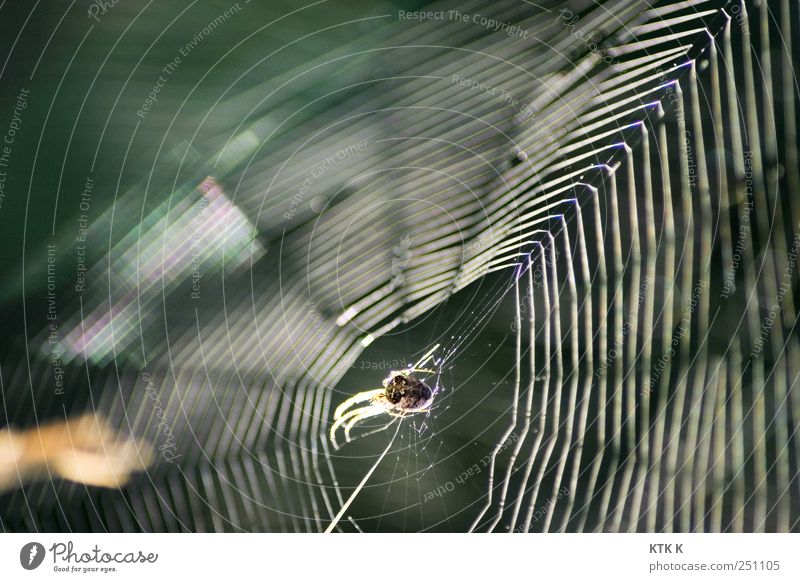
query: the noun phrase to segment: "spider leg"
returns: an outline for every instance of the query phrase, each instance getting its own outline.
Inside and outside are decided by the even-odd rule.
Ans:
[[[335,421],[332,425],[330,429],[329,434],[330,439],[334,446],[334,448],[338,450],[339,446],[336,439],[336,432],[339,428],[341,426],[353,417],[358,415],[362,408],[358,408],[348,411],[347,413],[338,416]]]
[[[395,417],[384,426],[369,431],[358,435],[349,442],[351,442],[370,436],[377,433],[385,431],[395,423],[399,417]]]
[[[432,359],[434,352],[439,348],[440,344],[437,344],[431,348],[411,369],[417,369],[424,365],[428,360]]]
[[[346,442],[351,442],[350,431],[355,425],[371,417],[380,415],[386,412],[386,409],[381,406],[371,406],[358,409],[360,413],[354,417],[345,424],[344,431]]]
[[[413,368],[406,371],[409,373],[417,372],[422,373],[436,373],[436,371],[431,369],[421,368]]]
[[[430,399],[422,405],[416,408],[406,410],[408,411],[406,412],[412,413],[427,412],[430,408],[432,401],[432,399]]]
[[[415,408],[397,409],[387,408],[386,412],[391,416],[399,418],[404,418],[412,415],[416,413],[428,412],[432,403],[433,398],[426,402],[420,406]]]
[[[385,391],[382,388],[380,389],[376,389],[360,392],[347,399],[343,402],[335,409],[333,418],[336,420],[340,419],[344,415],[346,410],[354,405],[374,398]]]
[[[388,376],[384,381],[384,386],[391,381],[392,378],[399,375],[403,375],[410,374],[415,372],[420,373],[433,374],[437,371],[430,369],[412,367],[414,368],[408,368],[401,370],[391,370]]]
[[[345,425],[345,437],[349,443],[349,431],[354,424],[365,418],[383,413],[386,410],[382,406],[374,404],[351,410],[337,418],[331,427],[329,434],[330,439],[335,449],[339,450],[339,445],[336,439],[336,432],[340,426]]]

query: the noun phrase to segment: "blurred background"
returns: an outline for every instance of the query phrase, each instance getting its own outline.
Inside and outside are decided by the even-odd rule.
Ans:
[[[800,225],[796,62],[800,5],[789,0],[657,2],[364,2],[333,0],[297,5],[239,0],[63,2],[0,3],[0,299],[0,393],[0,525],[4,531],[324,531],[376,461],[379,466],[335,527],[344,531],[797,531],[800,517],[797,271]],[[329,436],[335,407],[358,392],[379,388],[390,371],[408,367],[437,345],[426,380],[435,390],[430,412],[394,421],[384,413],[353,427],[353,441],[336,450]]]

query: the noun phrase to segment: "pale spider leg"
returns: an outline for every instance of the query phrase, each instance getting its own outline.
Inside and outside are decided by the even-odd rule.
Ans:
[[[392,446],[402,424],[402,422],[399,422],[396,430],[385,449],[344,504],[337,514],[326,529],[324,533],[331,533],[356,497],[360,492],[372,474],[389,451]]]
[[[440,346],[440,344],[436,344],[425,354],[415,366],[418,367],[423,365],[430,359],[432,359],[435,352]]]
[[[432,399],[417,408],[411,408],[398,411],[395,411],[391,409],[387,409],[388,414],[392,416],[399,417],[401,418],[416,413],[427,412],[432,404]]]
[[[334,423],[331,427],[329,434],[330,439],[336,450],[338,450],[339,446],[336,440],[335,434],[339,427],[350,419],[355,416],[364,408],[370,408],[369,406],[351,410],[339,418]]]
[[[431,404],[431,400],[428,400],[428,401],[419,407],[417,408],[407,409],[406,412],[409,413],[414,413],[427,412],[430,408]]]
[[[330,429],[330,439],[337,451],[340,447],[336,439],[336,431],[340,426],[345,425],[345,434],[347,438],[347,442],[350,442],[349,432],[354,424],[362,419],[381,414],[386,412],[385,405],[375,402],[374,399],[372,404],[351,410],[339,417]]]
[[[358,414],[356,415],[345,424],[344,431],[346,442],[351,442],[350,431],[356,424],[366,419],[386,413],[386,409],[379,405],[373,405],[371,406],[357,409]]]
[[[392,370],[387,377],[383,382],[384,386],[388,385],[394,377],[398,376],[405,376],[414,373],[423,373],[432,374],[437,372],[435,370],[413,367],[415,368],[408,368],[401,370]]]
[[[378,395],[383,393],[384,389],[381,388],[360,392],[347,399],[343,402],[335,409],[333,419],[337,420],[343,416],[345,410],[356,404],[373,398]]]
[[[421,368],[413,368],[409,370],[406,372],[411,373],[415,372],[422,373],[435,373],[436,371],[431,369]]]
[[[381,432],[385,431],[397,422],[397,419],[401,417],[394,415],[390,415],[394,418],[384,426],[358,435],[349,442],[353,442]]]

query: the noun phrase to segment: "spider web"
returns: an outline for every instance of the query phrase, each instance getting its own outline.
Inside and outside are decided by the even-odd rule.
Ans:
[[[796,244],[800,210],[789,194],[800,186],[797,152],[797,4],[785,0],[759,3],[690,1],[649,4],[625,1],[596,3],[502,2],[431,6],[470,14],[470,21],[397,22],[291,72],[213,104],[208,116],[237,122],[181,149],[168,198],[160,188],[168,180],[146,178],[93,225],[93,287],[60,323],[65,384],[74,387],[68,403],[53,401],[48,367],[48,328],[31,342],[31,359],[8,356],[2,370],[4,405],[9,423],[30,424],[26,407],[47,418],[95,410],[143,443],[164,444],[156,416],[168,417],[178,463],[158,463],[121,490],[96,490],[65,481],[28,484],[4,495],[0,522],[7,530],[324,531],[370,469],[374,471],[336,528],[343,531],[789,531],[798,530],[798,373]],[[351,394],[378,387],[388,371],[406,366],[437,343],[437,392],[431,412],[386,425],[387,419],[372,419],[358,430],[367,434],[335,452],[327,436],[334,408]],[[473,22],[472,15],[518,26],[524,35]],[[160,406],[143,390],[142,373],[154,381]]]

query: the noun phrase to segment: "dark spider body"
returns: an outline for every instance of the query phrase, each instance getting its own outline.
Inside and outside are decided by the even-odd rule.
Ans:
[[[422,381],[410,374],[395,374],[385,385],[385,399],[400,410],[411,410],[420,408],[431,399],[433,393],[430,387]]]

